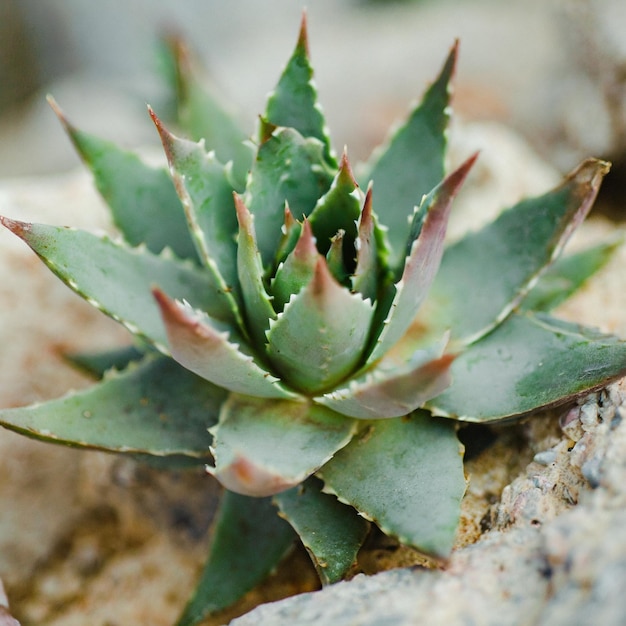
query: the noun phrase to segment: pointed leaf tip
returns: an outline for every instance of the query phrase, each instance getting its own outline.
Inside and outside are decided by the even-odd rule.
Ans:
[[[32,224],[9,218],[4,216],[0,216],[0,223],[20,238],[24,239],[24,237],[32,228]]]
[[[272,472],[251,462],[242,456],[237,456],[230,465],[218,471],[214,468],[207,466],[208,473],[215,477],[226,489],[241,495],[253,497],[264,497],[273,495],[286,490],[301,482],[300,476],[294,481],[289,481],[280,475]]]
[[[308,32],[307,15],[306,10],[303,10],[297,44],[297,48],[302,49],[306,57],[310,57],[309,43],[308,38]]]

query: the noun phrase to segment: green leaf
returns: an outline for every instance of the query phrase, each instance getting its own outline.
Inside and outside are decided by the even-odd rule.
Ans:
[[[289,385],[307,394],[315,394],[334,386],[359,366],[369,333],[373,310],[372,304],[362,299],[361,294],[352,294],[336,282],[329,272],[324,258],[320,257],[316,266],[314,277],[306,287],[290,300],[276,320],[271,322],[268,334],[268,354],[272,363]]]
[[[50,103],[64,126],[81,157],[92,171],[98,190],[111,209],[113,220],[129,244],[134,247],[144,243],[149,250],[157,255],[168,246],[178,257],[199,260],[188,230],[183,209],[166,168],[154,168],[147,165],[134,153],[123,150],[114,144],[79,130],[69,123],[54,101],[50,99]]]
[[[119,373],[114,371],[107,374],[101,382],[89,388],[46,403],[0,411],[0,425],[34,438],[73,446],[128,453],[143,453],[158,456],[180,455],[205,458],[209,456],[210,435],[207,429],[217,422],[220,408],[226,396],[226,392],[189,372],[170,359],[160,357],[149,357]]]
[[[377,221],[372,208],[372,188],[370,187],[367,192],[364,203],[363,209],[357,223],[358,233],[356,244],[356,266],[351,281],[353,291],[361,293],[363,297],[369,299],[373,302],[377,300],[379,288],[382,281],[381,277],[382,269],[380,258],[379,242]]]
[[[421,206],[414,212],[414,222],[411,226],[406,247],[408,255],[405,261],[400,280],[394,286],[395,292],[393,299],[385,298],[380,300],[376,314],[377,321],[387,311],[386,317],[378,327],[379,333],[368,360],[370,364],[380,358],[401,339],[411,325],[436,275],[443,253],[443,247],[452,201],[458,191],[475,160],[476,155],[469,159],[435,188],[429,195],[425,196]],[[418,227],[415,222],[420,222]]]
[[[159,306],[166,329],[169,348],[173,358],[183,366],[201,377],[229,390],[264,398],[292,398],[298,395],[282,385],[279,379],[272,375],[256,361],[249,346],[231,329],[225,328],[202,312],[194,311],[189,306],[170,299],[163,291],[155,290],[154,295]]]
[[[340,581],[348,574],[355,564],[358,552],[366,537],[369,529],[369,523],[355,512],[354,508],[343,505],[333,495],[321,493],[321,481],[311,477],[301,485],[274,496],[274,500],[277,504],[281,514],[294,528],[310,555],[323,584],[330,584]]]
[[[223,165],[217,161],[214,154],[206,152],[203,142],[197,143],[176,137],[167,130],[151,109],[151,116],[159,132],[170,167],[174,183],[184,209],[192,236],[200,257],[208,270],[213,274],[215,282],[227,293],[238,288],[237,271],[237,249],[235,241],[237,230],[237,222],[233,197],[233,189],[227,178]]]
[[[208,149],[214,151],[222,164],[232,161],[233,181],[239,193],[244,189],[247,173],[252,163],[253,151],[247,142],[248,136],[239,126],[234,116],[222,102],[215,89],[210,87],[198,67],[197,61],[190,55],[189,51],[180,40],[172,39],[171,48],[176,67],[178,95],[178,121],[184,132],[196,141],[204,139]]]
[[[471,233],[446,250],[438,273],[432,286],[430,296],[418,317],[418,322],[437,336],[444,330],[451,329],[453,338],[469,342],[476,340],[498,324],[517,306],[545,267],[555,259],[574,230],[582,221],[591,207],[608,166],[605,162],[589,159],[582,164],[557,188],[543,196],[524,200],[503,213],[493,222],[477,232]]]
[[[341,230],[331,240],[331,244],[326,256],[326,261],[330,272],[337,282],[347,287],[350,286],[349,281],[350,273],[346,267],[344,259],[346,255],[344,255],[345,232]]]
[[[540,277],[538,281],[521,303],[521,310],[550,311],[563,302],[579,289],[589,278],[603,267],[610,259],[623,242],[619,240],[594,246],[573,254],[558,258]]]
[[[282,264],[278,268],[271,284],[271,288],[273,299],[273,306],[276,311],[282,311],[292,295],[298,294],[310,281],[315,273],[315,269],[320,255],[317,249],[309,221],[305,219],[297,244]]]
[[[317,139],[324,145],[324,157],[330,165],[336,166],[336,162],[332,152],[323,113],[317,101],[317,92],[313,79],[313,70],[310,64],[306,23],[306,16],[303,15],[299,37],[294,51],[285,68],[275,89],[268,98],[266,110],[266,118],[273,125],[293,128],[306,138],[312,137]]]
[[[394,268],[403,261],[408,219],[414,206],[420,204],[422,197],[437,185],[444,178],[444,159],[446,147],[446,130],[449,118],[450,82],[453,75],[457,56],[457,44],[451,51],[439,76],[425,94],[421,103],[411,114],[407,122],[391,138],[388,143],[374,152],[367,166],[366,174],[361,180],[366,181],[373,180],[377,206],[382,207],[378,211],[381,221],[388,229],[388,236],[391,246],[391,264]]]
[[[266,344],[266,332],[269,328],[270,319],[275,319],[276,315],[270,298],[266,290],[263,278],[263,269],[260,254],[258,249],[254,224],[254,216],[250,213],[240,197],[236,195],[235,202],[239,226],[237,259],[238,275],[245,307],[245,314],[248,331],[255,345],[260,349]]]
[[[165,329],[151,291],[152,285],[158,285],[174,298],[185,299],[194,306],[203,310],[213,317],[227,322],[233,318],[230,303],[208,274],[196,266],[162,255],[156,256],[141,248],[131,249],[104,236],[99,236],[76,229],[20,222],[0,216],[0,222],[29,245],[55,274],[72,289],[91,304],[125,326],[133,333],[152,342],[165,352],[166,338]]]
[[[402,366],[398,366],[395,362],[388,363],[383,359],[376,367],[357,378],[352,379],[346,387],[337,389],[318,397],[315,401],[336,411],[341,414],[360,419],[376,419],[401,417],[422,406],[428,400],[441,393],[450,383],[450,366],[455,357],[448,354],[434,358],[428,351],[419,351],[412,360]]]
[[[141,360],[145,355],[145,349],[140,349],[135,346],[126,346],[96,353],[81,353],[64,355],[66,360],[76,367],[88,374],[100,379],[108,370],[113,369],[121,370],[125,368],[132,362]]]
[[[214,441],[212,449],[215,460],[215,467],[211,473],[227,488],[238,493],[253,496],[265,496],[274,494],[299,484],[330,459],[336,452],[350,441],[355,429],[355,422],[326,408],[303,401],[281,400],[267,400],[232,394],[222,409],[218,425],[212,431]]]
[[[208,616],[232,605],[248,591],[264,580],[278,564],[292,544],[295,537],[290,525],[279,517],[269,498],[251,498],[226,491],[217,514],[209,555],[195,592],[176,626],[193,626]]]
[[[319,199],[309,217],[311,226],[317,241],[317,248],[321,254],[326,255],[331,245],[331,241],[340,231],[344,231],[344,241],[350,244],[345,256],[344,261],[347,267],[353,268],[355,252],[353,243],[357,237],[357,221],[361,212],[362,198],[345,153],[341,161],[340,168],[327,193]]]
[[[454,422],[431,418],[426,412],[418,411],[412,417],[377,421],[368,425],[319,472],[325,484],[325,490],[336,494],[340,501],[354,506],[363,516],[377,524],[385,534],[397,537],[401,542],[412,546],[429,555],[445,558],[452,550],[460,515],[460,503],[466,487],[462,461],[462,447],[456,438]]]
[[[333,178],[333,174],[330,168],[324,161],[321,144],[316,139],[305,139],[296,131],[290,128],[276,128],[260,146],[249,177],[244,202],[256,219],[255,224],[258,244],[264,266],[272,266],[278,245],[280,241],[286,202],[296,219],[301,219],[312,211],[317,201],[329,188]]]
[[[434,414],[465,421],[487,422],[505,419],[566,402],[577,396],[603,386],[626,374],[626,344],[615,337],[601,334],[596,330],[558,320],[543,314],[512,314],[502,325],[464,351],[452,365],[453,384],[443,393],[426,404]]]

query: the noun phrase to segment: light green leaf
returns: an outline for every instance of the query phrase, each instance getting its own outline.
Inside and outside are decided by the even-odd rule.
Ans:
[[[212,538],[209,556],[194,594],[176,626],[193,626],[208,616],[232,605],[248,591],[264,580],[278,564],[293,543],[295,536],[291,526],[279,517],[269,498],[251,498],[225,491],[218,511]]]
[[[309,395],[318,393],[334,386],[359,366],[369,333],[373,310],[371,302],[362,299],[361,294],[353,294],[336,282],[329,272],[324,257],[319,257],[313,278],[307,286],[290,300],[276,320],[271,322],[268,334],[268,354],[272,363],[289,385]]]
[[[366,183],[373,179],[377,211],[382,222],[388,229],[388,236],[391,247],[391,266],[395,267],[403,261],[408,219],[414,206],[419,205],[423,196],[436,186],[444,178],[444,159],[446,147],[446,130],[449,118],[450,82],[454,72],[458,46],[454,45],[439,76],[425,94],[421,103],[411,114],[408,120],[391,138],[387,144],[379,148],[373,153],[362,180]]]
[[[0,411],[0,425],[37,439],[73,446],[128,453],[143,453],[158,456],[180,455],[208,459],[211,440],[208,428],[216,423],[221,405],[226,398],[227,392],[192,374],[168,358],[151,356],[119,373],[112,370],[102,381],[89,388],[46,403]]]
[[[276,315],[270,298],[266,290],[263,278],[263,269],[260,254],[258,249],[254,224],[254,217],[249,211],[239,196],[235,196],[235,202],[239,227],[237,254],[238,275],[245,307],[245,314],[248,331],[255,345],[260,349],[266,344],[266,332],[269,328],[270,319],[275,319]]]
[[[178,121],[184,132],[192,139],[196,141],[203,139],[208,149],[215,152],[221,163],[232,161],[233,181],[238,192],[243,191],[247,174],[252,163],[253,151],[247,142],[248,134],[241,129],[234,116],[222,102],[215,89],[210,86],[195,60],[181,41],[173,39],[171,49],[177,73]]]
[[[355,564],[358,552],[366,537],[369,529],[369,523],[355,512],[354,508],[343,505],[333,495],[321,493],[321,482],[314,478],[308,478],[303,484],[274,496],[274,500],[277,504],[282,515],[294,528],[311,557],[323,584],[330,584],[340,581],[348,574]]]
[[[336,162],[332,152],[323,113],[317,101],[317,92],[313,79],[313,70],[310,64],[306,23],[306,16],[303,16],[301,27],[296,47],[283,72],[275,89],[269,96],[266,109],[266,118],[272,125],[294,128],[304,137],[312,137],[318,139],[324,146],[324,156],[330,165],[336,166]]]
[[[156,255],[168,246],[178,257],[199,260],[188,230],[183,209],[166,168],[154,168],[147,165],[134,153],[123,150],[114,144],[79,130],[69,123],[54,101],[50,99],[50,103],[64,126],[81,157],[93,173],[97,189],[110,207],[114,223],[131,246],[143,244]]]
[[[354,242],[357,237],[357,223],[361,210],[362,198],[345,153],[341,161],[340,168],[327,193],[319,199],[309,217],[311,226],[317,241],[317,248],[321,254],[326,255],[331,245],[331,241],[340,231],[344,231],[344,242],[348,243],[344,262],[347,267],[353,268],[355,255]]]
[[[450,366],[454,358],[453,354],[435,357],[427,351],[420,351],[415,358],[402,366],[398,366],[395,362],[386,363],[384,359],[373,369],[360,377],[352,379],[346,387],[334,390],[314,399],[318,403],[331,408],[341,414],[361,419],[376,419],[401,417],[422,406],[428,400],[441,393],[450,383]]]
[[[596,330],[558,320],[543,314],[512,314],[501,326],[465,350],[452,365],[453,384],[443,393],[426,404],[434,414],[471,422],[489,422],[521,415],[546,407],[564,403],[577,396],[605,385],[626,373],[626,344],[615,337],[601,334]]]
[[[381,282],[382,269],[379,246],[380,238],[377,234],[378,228],[377,221],[372,208],[372,191],[371,186],[367,192],[362,211],[357,223],[358,233],[356,244],[356,266],[351,281],[353,291],[358,292],[373,302],[377,300]]]
[[[133,333],[145,338],[163,350],[166,343],[165,329],[151,291],[152,285],[158,285],[174,298],[184,299],[217,319],[227,322],[233,318],[230,304],[224,293],[216,286],[209,275],[196,266],[164,255],[156,256],[141,248],[131,249],[104,236],[99,236],[75,229],[21,222],[0,217],[0,222],[23,240],[39,255],[49,268],[75,292],[109,316],[121,323]]]
[[[337,494],[339,500],[355,507],[363,516],[377,524],[384,533],[435,557],[447,557],[453,545],[460,515],[460,503],[466,487],[462,461],[462,447],[456,438],[454,422],[431,418],[426,412],[418,411],[412,417],[376,421],[368,425],[319,472],[325,484],[324,490]]]
[[[599,244],[576,253],[558,258],[540,277],[538,281],[521,303],[521,310],[550,311],[563,302],[578,290],[588,279],[605,265],[623,242],[620,240],[611,242]]]
[[[282,264],[278,268],[271,284],[271,288],[273,299],[273,307],[278,312],[283,310],[286,303],[290,300],[291,296],[300,292],[312,279],[320,255],[316,247],[309,221],[305,219],[297,244]]]
[[[380,358],[400,340],[409,328],[426,296],[439,267],[443,252],[443,246],[452,202],[476,158],[474,155],[451,174],[423,199],[422,204],[414,213],[414,218],[406,245],[407,255],[400,279],[393,287],[396,291],[391,299],[391,293],[379,301],[376,313],[376,321],[387,315],[382,324],[378,325],[378,336],[368,360],[369,365]]]
[[[215,281],[226,293],[237,289],[237,249],[235,241],[237,230],[237,222],[233,197],[233,189],[227,178],[223,165],[216,160],[214,153],[207,153],[203,142],[197,143],[179,138],[169,132],[155,114],[150,110],[152,118],[159,132],[170,167],[174,183],[184,209],[192,236],[200,257],[209,272],[213,274]]]
[[[214,441],[212,449],[215,460],[215,467],[211,472],[227,488],[238,493],[253,496],[265,496],[274,494],[299,484],[331,458],[335,453],[349,442],[355,430],[355,422],[324,407],[313,405],[306,401],[280,400],[268,400],[232,394],[222,409],[218,425],[212,431]]]
[[[431,289],[430,295],[418,317],[418,323],[438,336],[444,330],[452,329],[452,338],[471,342],[483,335],[504,319],[521,301],[545,267],[555,259],[574,230],[582,221],[591,207],[608,166],[605,162],[589,159],[576,169],[561,186],[542,196],[524,200],[500,215],[496,220],[479,231],[468,235],[447,249]]]
[[[278,245],[281,239],[281,228],[283,224],[285,203],[287,203],[295,218],[299,220],[310,214],[318,200],[330,187],[333,177],[333,172],[325,162],[322,152],[322,146],[317,139],[305,139],[296,131],[290,128],[276,128],[260,146],[249,177],[244,202],[256,219],[255,224],[258,244],[264,267],[272,266]]]
[[[160,309],[164,324],[167,330],[167,341],[172,357],[184,367],[205,379],[228,390],[264,398],[292,398],[298,395],[282,385],[279,379],[272,375],[257,362],[250,347],[234,331],[223,326],[200,311],[195,311],[187,305],[170,299],[163,291],[155,290],[154,295]]]
[[[147,347],[140,348],[135,346],[125,346],[123,347],[95,353],[76,353],[64,355],[67,361],[84,372],[99,379],[110,369],[115,369],[120,370],[125,368],[132,362],[139,361],[146,355]]]

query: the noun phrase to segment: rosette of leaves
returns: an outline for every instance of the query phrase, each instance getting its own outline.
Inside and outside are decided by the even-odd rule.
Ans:
[[[1,219],[5,226],[24,240],[70,288],[131,331],[138,339],[130,349],[76,359],[102,378],[94,387],[40,405],[0,411],[0,422],[6,427],[46,441],[155,458],[164,466],[203,465],[225,488],[207,563],[197,590],[179,623],[191,624],[231,604],[272,570],[297,536],[309,552],[324,584],[339,581],[351,572],[370,525],[435,558],[445,559],[453,546],[466,484],[456,426],[458,420],[481,422],[508,419],[566,401],[617,378],[626,371],[626,346],[615,338],[554,318],[547,312],[581,285],[609,256],[610,244],[558,259],[563,245],[590,209],[608,165],[595,159],[582,163],[558,188],[507,209],[493,222],[443,249],[450,206],[476,156],[445,177],[444,160],[456,45],[418,106],[355,176],[345,153],[336,159],[314,89],[304,20],[296,48],[269,99],[252,142],[198,80],[182,47],[173,45],[170,58],[177,110],[175,135],[151,110],[170,169],[150,167],[136,155],[73,127],[58,113],[111,209],[121,240],[73,229]]]

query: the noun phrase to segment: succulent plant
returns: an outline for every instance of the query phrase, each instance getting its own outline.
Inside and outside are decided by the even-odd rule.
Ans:
[[[252,143],[197,79],[190,57],[176,44],[171,56],[177,100],[178,137],[151,111],[170,169],[150,167],[134,154],[73,127],[54,104],[74,144],[93,173],[122,238],[2,218],[2,224],[23,239],[70,288],[131,331],[138,338],[131,348],[74,359],[102,379],[94,387],[36,406],[1,410],[1,425],[46,441],[158,459],[166,467],[203,466],[225,487],[207,563],[196,593],[178,623],[189,625],[234,602],[275,567],[297,535],[310,554],[323,583],[332,583],[348,576],[371,525],[434,558],[445,559],[452,550],[466,484],[457,421],[487,422],[509,419],[565,402],[626,373],[626,346],[616,338],[550,316],[548,311],[578,288],[609,257],[611,243],[559,259],[564,243],[588,213],[609,164],[586,160],[555,189],[505,210],[494,222],[443,248],[450,205],[477,156],[445,177],[446,131],[457,46],[453,47],[442,70],[404,124],[354,174],[346,153],[336,159],[313,84],[304,19],[296,47],[268,101]]]

